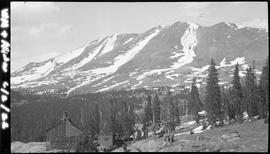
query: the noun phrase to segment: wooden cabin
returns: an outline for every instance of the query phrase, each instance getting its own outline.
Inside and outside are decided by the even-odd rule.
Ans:
[[[51,148],[64,149],[75,149],[77,145],[83,138],[83,133],[79,128],[79,127],[74,124],[69,116],[67,112],[64,112],[63,117],[59,122],[57,125],[46,130],[45,139],[46,137],[46,142],[50,142]]]

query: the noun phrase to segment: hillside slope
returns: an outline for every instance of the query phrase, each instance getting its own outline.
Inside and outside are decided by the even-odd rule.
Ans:
[[[128,149],[132,152],[138,152],[139,150],[143,152],[204,152],[209,151],[232,152],[268,152],[268,124],[264,124],[264,120],[258,120],[253,122],[239,123],[233,123],[223,127],[215,128],[209,130],[201,133],[190,135],[179,135],[174,137],[176,141],[170,144],[164,142],[164,138],[149,138],[145,140],[135,142],[135,143],[128,145]],[[235,132],[235,131],[239,132],[240,138],[234,141],[230,141],[222,140],[222,136],[230,132]],[[120,148],[114,151],[115,152],[124,151]],[[198,135],[205,139],[198,140]]]

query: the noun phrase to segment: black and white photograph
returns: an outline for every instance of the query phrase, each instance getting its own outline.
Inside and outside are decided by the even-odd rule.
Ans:
[[[185,2],[83,2],[70,1],[66,2],[40,1],[10,1],[10,131],[11,135],[10,142],[11,153],[68,153],[91,152],[268,152],[269,110],[269,47],[268,24],[268,2],[261,1]]]

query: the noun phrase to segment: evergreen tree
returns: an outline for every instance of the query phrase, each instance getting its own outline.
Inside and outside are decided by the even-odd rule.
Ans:
[[[178,102],[177,102],[175,98],[175,105],[174,103],[175,112],[174,110],[175,116],[174,120],[175,118],[175,124],[178,125],[181,123],[180,117],[179,106]]]
[[[233,107],[232,106],[230,99],[231,92],[231,88],[230,87],[227,89],[224,87],[222,87],[221,95],[222,97],[222,103],[225,111],[224,115],[225,113],[224,117],[231,119],[234,119],[235,117],[235,111]]]
[[[169,121],[174,122],[175,120],[175,108],[174,101],[172,95],[170,91],[168,91],[167,95],[168,99],[167,97],[169,107],[168,108],[169,114],[168,117],[169,115],[168,119]]]
[[[223,117],[221,110],[222,104],[221,99],[221,95],[220,88],[218,84],[219,80],[218,79],[218,72],[215,66],[216,65],[213,59],[211,59],[211,63],[209,68],[208,70],[208,74],[206,90],[206,98],[205,102],[207,114],[207,117],[209,121],[209,123],[213,125],[218,119],[221,123],[223,121],[222,117]]]
[[[198,112],[201,110],[202,106],[199,96],[199,94],[196,84],[196,78],[193,78],[193,82],[191,86],[191,90],[189,98],[189,109],[190,113],[194,116],[194,120],[198,123],[199,123],[199,116]]]
[[[246,93],[247,91],[246,97],[247,107],[246,107],[249,118],[250,118],[257,115],[258,114],[258,110],[256,102],[256,94],[255,96],[256,88],[256,78],[253,70],[250,66],[247,70],[246,76],[245,81],[246,79]]]
[[[114,98],[110,100],[110,122],[111,130],[113,138],[112,141],[113,139],[113,144],[115,144],[116,137],[117,131],[117,125],[116,114],[117,116],[116,111],[116,103]]]
[[[134,106],[133,102],[131,102],[129,108],[128,112],[129,120],[129,131],[130,135],[129,136],[133,134],[135,131],[134,129],[135,125],[135,117],[134,110]]]
[[[123,129],[122,136],[126,136],[130,135],[131,130],[130,130],[131,128],[129,116],[128,111],[128,107],[126,102],[121,103],[123,104],[123,110],[121,111],[122,113],[120,118],[120,122]]]
[[[94,126],[93,127],[94,135],[95,135],[99,134],[100,130],[100,113],[99,106],[97,102],[95,102],[94,105],[93,116],[93,120]]]
[[[238,62],[235,66],[234,74],[232,83],[233,87],[232,85],[232,91],[231,95],[232,103],[233,104],[232,108],[235,109],[235,113],[238,120],[242,119],[243,108],[242,101],[243,97],[241,83],[240,84],[239,68],[238,69],[239,65]]]
[[[145,106],[144,111],[143,124],[147,127],[148,125],[149,127],[153,118],[152,108],[151,99],[152,99],[150,95],[147,97],[147,102]]]
[[[261,74],[258,88],[259,90],[259,94],[258,94],[260,98],[260,112],[261,110],[260,115],[264,118],[266,118],[267,114],[268,116],[269,108],[269,57],[268,57],[266,62],[265,65],[262,70],[262,74]]]
[[[153,117],[155,123],[160,123],[161,121],[160,122],[161,107],[161,102],[160,102],[158,94],[156,92],[153,102],[153,115],[154,119]]]
[[[135,109],[129,104],[125,102],[127,101],[125,101],[121,103],[121,107],[122,107],[121,113],[119,119],[120,124],[122,129],[122,132],[119,132],[120,136],[124,138],[126,138],[133,134],[134,133],[135,119],[133,111]]]

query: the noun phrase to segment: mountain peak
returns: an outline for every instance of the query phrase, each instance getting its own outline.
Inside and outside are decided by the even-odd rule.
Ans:
[[[212,26],[217,27],[227,28],[238,29],[238,26],[236,24],[228,22],[222,22],[218,23]]]

